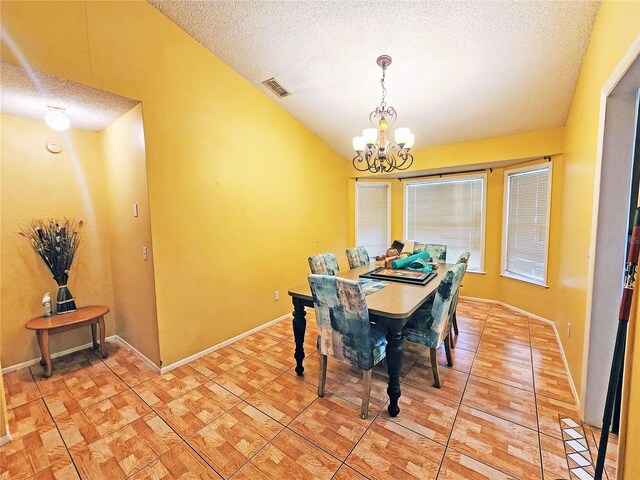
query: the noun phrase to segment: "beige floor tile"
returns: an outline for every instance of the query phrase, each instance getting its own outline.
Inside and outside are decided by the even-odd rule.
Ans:
[[[532,349],[532,355],[534,368],[537,369],[561,373],[566,373],[564,362],[560,353],[555,351],[547,350]]]
[[[561,478],[565,479],[570,479],[570,473],[568,467],[563,441],[543,434],[539,434],[543,469],[543,478],[546,480],[553,480]]]
[[[225,346],[193,361],[188,364],[201,374],[212,379],[222,374],[246,361],[250,357],[229,346]]]
[[[534,369],[535,387],[536,393],[542,395],[560,400],[566,403],[573,403],[575,399],[566,373],[562,373],[543,370],[538,369]]]
[[[150,413],[151,409],[131,390],[126,390],[103,401],[71,415],[59,417],[56,422],[68,449],[74,451],[98,440],[104,436],[110,434]]]
[[[616,480],[617,476],[618,446],[618,437],[613,434],[609,434],[609,438],[608,443],[605,464],[605,473],[609,480]],[[591,454],[594,468],[597,462],[599,445],[601,434],[601,429],[583,424],[585,434]]]
[[[8,411],[8,424],[12,437],[12,441],[0,447],[0,479],[26,479],[64,460],[69,456],[60,435],[42,400],[39,399],[22,405]]]
[[[532,363],[531,352],[531,348],[527,345],[515,343],[484,337],[480,342],[477,353],[477,355],[502,361],[519,363],[531,367]]]
[[[385,408],[381,411],[380,417],[397,423],[417,433],[446,446],[458,410],[459,404],[438,396],[413,387],[409,385],[403,385],[399,405],[401,413],[392,419]]]
[[[360,419],[360,407],[335,395],[328,394],[318,399],[290,424],[289,428],[301,435],[340,460],[344,460],[373,420],[373,415],[366,419]]]
[[[326,392],[337,395],[355,404],[360,405],[363,397],[363,371],[353,367],[348,370],[347,374],[334,381],[326,388]],[[388,378],[376,372],[372,372],[371,379],[371,383],[369,409],[369,415],[374,415],[378,413],[387,402],[388,396],[386,392],[388,385]]]
[[[465,373],[452,368],[444,367],[439,367],[439,373],[441,388],[437,388],[433,386],[434,381],[430,363],[428,351],[425,351],[417,361],[403,380],[401,387],[406,384],[421,390],[427,392],[443,397],[456,402],[460,402],[469,375]]]
[[[455,349],[459,349],[458,348],[475,352],[477,351],[481,336],[465,332],[460,332],[460,334],[454,337],[454,341]]]
[[[71,459],[67,454],[65,458],[30,477],[29,480],[79,480],[80,478],[74,465]]]
[[[383,480],[410,479],[435,479],[446,448],[432,441],[395,423],[378,418],[374,422],[348,458],[345,463],[370,478]]]
[[[233,478],[250,480],[257,479],[263,479],[278,480],[287,478],[299,480],[331,479],[340,466],[341,462],[289,430],[284,430],[254,456]]]
[[[250,359],[220,376],[216,378],[216,382],[234,394],[244,399],[261,389],[284,372],[254,358]]]
[[[456,317],[459,333],[459,334],[466,333],[477,335],[481,335],[485,327],[486,319],[486,313],[479,315],[475,315],[464,312],[461,312],[460,307],[458,307]]]
[[[540,432],[562,440],[562,433],[560,429],[559,416],[564,418],[568,417],[579,423],[579,413],[577,407],[574,403],[568,403],[542,395],[536,395],[539,426]]]
[[[253,356],[261,352],[268,350],[275,345],[281,342],[283,339],[274,337],[263,331],[258,331],[231,344],[232,348],[233,348],[248,356]]]
[[[124,391],[128,388],[124,382],[107,368],[108,373],[103,374],[89,379],[81,383],[76,384],[66,389],[62,389],[50,395],[46,395],[44,399],[51,413],[55,419],[68,415],[71,415],[83,409],[96,404],[119,393]]]
[[[240,404],[216,419],[187,440],[190,446],[200,455],[223,477],[228,478],[283,429],[282,425],[248,404]]]
[[[532,368],[530,366],[506,360],[502,360],[482,355],[477,355],[475,359],[471,374],[479,377],[486,378],[501,383],[533,392],[534,391],[533,376]]]
[[[338,471],[334,477],[333,476],[334,480],[367,480],[367,478],[351,468],[347,465],[343,464]]]
[[[154,378],[160,375],[158,371],[154,369],[139,357],[122,346],[112,341],[109,356],[103,361],[114,373],[130,387]]]
[[[208,378],[202,375],[188,365],[184,365],[153,379],[133,387],[134,391],[149,405],[154,408],[158,408],[194,389],[208,382]]]
[[[214,382],[211,381],[192,390],[170,402],[156,409],[157,414],[161,417],[183,438],[187,438],[241,402],[241,399]]]
[[[451,349],[451,355],[453,364],[452,368],[468,374],[471,370],[476,353],[459,348]],[[441,347],[437,349],[438,357],[438,363],[443,367],[448,367],[444,344]]]
[[[470,375],[461,404],[463,404],[482,411],[532,429],[538,430],[535,393],[487,379]]]
[[[284,342],[284,341],[277,344],[265,351],[259,353],[253,358],[255,358],[273,367],[283,371],[288,370],[296,366],[296,362],[294,358],[295,346],[292,342]]]
[[[531,334],[531,348],[541,350],[549,350],[553,352],[560,353],[560,347],[558,341],[556,337],[545,334],[537,334],[534,330]]]
[[[489,339],[521,344],[526,345],[530,345],[530,339],[528,327],[519,327],[504,325],[501,320],[493,319],[489,318],[483,331],[482,335],[482,339]]]
[[[130,478],[134,480],[203,480],[207,479],[214,480],[222,478],[209,466],[185,443],[181,443],[138,472]]]
[[[519,478],[536,479],[541,479],[540,451],[537,432],[508,421],[462,405],[458,413],[449,444],[449,447],[504,472]]]
[[[277,338],[284,339],[282,340],[293,338],[292,317],[278,322],[264,329],[263,332]]]
[[[160,456],[181,443],[180,437],[156,414],[151,413],[116,431],[92,443],[71,452],[73,460],[83,478],[94,480],[104,479],[113,480],[125,478],[140,470]]]
[[[279,422],[285,425],[289,424],[293,419],[317,398],[317,389],[309,383],[302,382],[290,375],[282,375],[246,399],[246,402],[252,405]]]
[[[9,373],[3,374],[3,379],[5,387],[5,394],[6,408],[11,409],[42,397],[42,395],[36,384],[31,372],[28,368],[24,368]]]
[[[438,477],[439,480],[518,480],[516,477],[502,472],[473,458],[460,453],[448,447]]]

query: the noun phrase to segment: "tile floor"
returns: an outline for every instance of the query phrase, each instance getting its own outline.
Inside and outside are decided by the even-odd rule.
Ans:
[[[312,311],[308,313],[305,377],[298,377],[293,370],[294,343],[288,319],[161,376],[132,353],[116,344],[108,344],[109,357],[103,361],[88,350],[54,360],[54,377],[45,380],[39,365],[4,375],[13,441],[0,448],[0,479],[166,479],[189,478],[277,479],[428,479],[570,479],[576,463],[567,463],[559,417],[579,418],[552,327],[500,306],[461,300],[458,309],[459,336],[456,343],[453,368],[447,368],[444,352],[439,353],[442,389],[433,388],[428,350],[406,342],[402,379],[401,414],[391,419],[386,412],[386,369],[380,366],[373,372],[370,417],[364,421],[359,415],[361,372],[329,359],[326,397],[318,399],[316,390],[319,359],[314,347],[316,330]],[[581,452],[595,463],[598,429],[580,425],[589,448]],[[609,480],[615,478],[616,444],[613,435],[607,455]]]

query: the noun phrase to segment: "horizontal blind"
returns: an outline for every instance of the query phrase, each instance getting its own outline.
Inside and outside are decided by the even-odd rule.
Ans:
[[[522,276],[541,283],[546,282],[546,268],[549,210],[550,171],[548,166],[541,168],[507,174],[507,208],[504,269],[506,273],[511,273]]]
[[[483,245],[483,224],[485,176],[472,176],[470,177],[433,180],[406,185],[406,235],[408,239],[424,243],[443,244],[447,246],[447,262],[455,262],[461,253],[470,251],[469,270],[479,271],[482,267]]]
[[[371,257],[374,257],[385,253],[390,244],[389,207],[389,185],[385,184],[375,184],[357,183],[356,239],[358,246],[364,246]]]

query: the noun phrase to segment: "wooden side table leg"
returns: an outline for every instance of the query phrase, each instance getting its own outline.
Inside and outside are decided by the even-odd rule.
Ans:
[[[39,347],[41,352],[41,356],[40,365],[44,367],[46,364],[46,362],[44,354],[44,350],[42,344],[42,339],[40,333],[40,331],[36,331],[36,335]]]
[[[38,330],[37,332],[42,353],[43,358],[45,362],[45,377],[49,378],[52,374],[52,367],[50,354],[49,347],[49,330]]]
[[[92,338],[93,346],[94,350],[96,350],[100,347],[99,346],[97,342],[97,323],[93,323],[92,325],[91,323]]]
[[[102,358],[107,358],[108,354],[105,349],[105,325],[103,316],[99,316],[101,317],[98,317],[98,321],[100,333],[100,353]]]

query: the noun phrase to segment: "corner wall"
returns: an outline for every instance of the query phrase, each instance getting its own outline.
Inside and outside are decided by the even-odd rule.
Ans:
[[[113,281],[116,333],[157,365],[160,365],[152,241],[148,194],[142,106],[138,105],[100,132],[104,158],[106,200],[110,249],[111,271]],[[143,259],[143,247],[147,247],[148,259]],[[138,206],[138,216],[134,217],[133,204]]]

